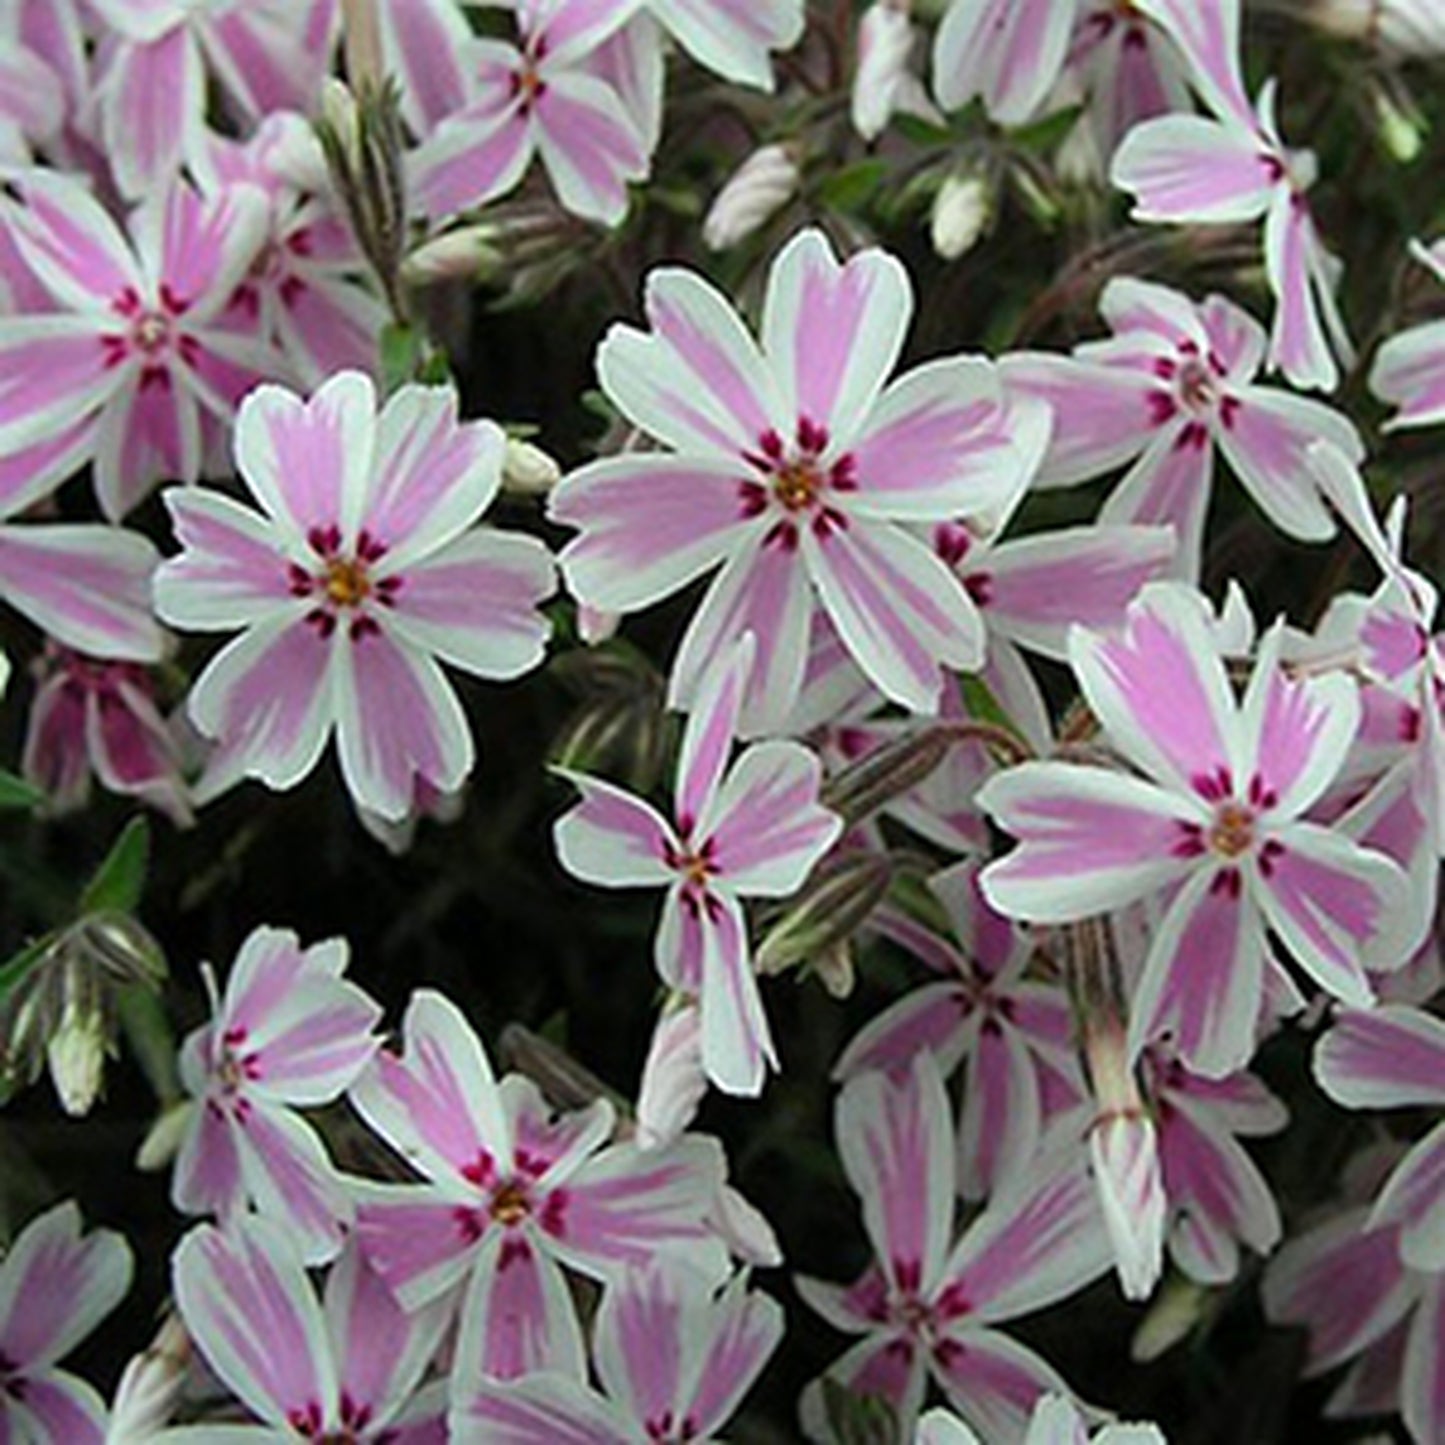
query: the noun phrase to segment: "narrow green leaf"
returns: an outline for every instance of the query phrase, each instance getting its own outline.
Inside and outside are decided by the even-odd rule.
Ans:
[[[150,832],[148,820],[138,816],[128,824],[87,886],[80,900],[80,913],[85,914],[107,912],[133,913],[139,905],[144,889],[150,850]]]
[[[19,776],[0,769],[0,810],[27,810],[38,806],[45,801],[45,793]]]

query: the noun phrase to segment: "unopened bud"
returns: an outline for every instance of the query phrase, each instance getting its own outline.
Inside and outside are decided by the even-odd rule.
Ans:
[[[990,187],[979,174],[952,174],[946,178],[935,196],[930,225],[931,240],[936,254],[946,261],[956,260],[971,250],[981,237],[992,217],[992,199]]]
[[[915,40],[908,0],[875,0],[859,22],[857,67],[853,83],[851,113],[854,127],[862,138],[871,142],[881,135],[898,106],[899,94],[909,73],[908,67]]]
[[[846,854],[820,870],[793,903],[767,931],[756,953],[757,972],[772,975],[803,963],[814,965],[859,929],[888,892],[893,870],[888,857],[869,850]]]
[[[1147,1299],[1162,1273],[1167,1211],[1154,1122],[1142,1112],[1100,1116],[1089,1136],[1089,1148],[1106,1228],[1114,1250],[1116,1268],[1124,1296],[1131,1300]]]
[[[544,1036],[518,1024],[510,1024],[503,1031],[499,1041],[499,1049],[509,1065],[532,1079],[553,1106],[562,1109],[584,1108],[604,1097],[625,1108],[625,1103],[594,1074],[565,1049]]]
[[[1418,158],[1425,144],[1427,125],[1418,111],[1384,88],[1380,88],[1373,94],[1380,141],[1386,152],[1402,165],[1408,165]]]
[[[665,1008],[656,1025],[644,1068],[638,1099],[636,1140],[640,1148],[661,1148],[675,1140],[690,1125],[707,1090],[707,1079],[702,1066],[701,1011],[696,1002],[688,998]]]
[[[410,285],[423,286],[457,280],[477,283],[498,274],[504,266],[504,257],[496,245],[500,232],[494,224],[478,223],[457,228],[431,239],[407,256],[402,268],[402,276]]]
[[[143,1172],[157,1172],[167,1167],[176,1156],[189,1127],[193,1110],[203,1106],[192,1100],[186,1100],[165,1108],[155,1119],[138,1149],[135,1160],[136,1167]]]
[[[168,1316],[152,1343],[146,1350],[129,1361],[119,1383],[105,1438],[105,1445],[148,1445],[170,1420],[181,1398],[191,1355],[190,1340],[178,1317],[173,1314]]]
[[[71,1117],[82,1117],[89,1112],[99,1094],[102,1081],[109,1032],[105,1018],[98,1007],[87,1008],[73,1001],[66,1004],[60,1023],[49,1039],[46,1050],[47,1062],[52,1082],[63,1109]]]
[[[359,111],[355,95],[346,83],[333,76],[324,80],[320,105],[320,124],[333,139],[340,156],[344,159],[348,170],[354,171],[359,166],[361,143],[361,125]]]
[[[703,223],[703,239],[709,250],[720,251],[732,247],[756,231],[794,196],[800,183],[799,152],[795,144],[775,143],[764,146],[752,153],[726,183],[714,200]]]
[[[1425,58],[1445,54],[1445,8],[1436,0],[1316,0],[1309,13],[1314,23],[1327,32],[1343,38],[1361,41],[1404,58]]]
[[[561,479],[561,468],[554,458],[540,447],[528,441],[516,438],[508,438],[503,463],[503,485],[506,490],[521,495],[543,496],[550,492]]]
[[[1210,1307],[1212,1296],[1207,1288],[1183,1275],[1173,1274],[1164,1283],[1132,1339],[1130,1347],[1131,1358],[1138,1363],[1148,1363],[1160,1357],[1193,1332]]]
[[[940,766],[956,739],[947,726],[925,726],[918,730],[884,744],[848,766],[829,781],[823,790],[822,803],[842,817],[848,827],[854,827],[919,786]]]

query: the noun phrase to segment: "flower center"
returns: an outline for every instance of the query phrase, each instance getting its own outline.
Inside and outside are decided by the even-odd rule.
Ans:
[[[358,536],[353,551],[343,551],[340,526],[333,524],[311,528],[306,539],[318,562],[313,568],[293,562],[287,571],[290,595],[301,598],[314,597],[318,604],[304,619],[324,639],[335,631],[340,613],[349,613],[348,633],[354,641],[381,631],[368,606],[394,607],[404,579],[397,575],[375,576],[375,567],[389,549],[363,529]]]
[[[769,512],[781,512],[781,516],[768,533],[764,542],[791,551],[797,548],[800,524],[807,513],[809,527],[820,540],[848,526],[847,516],[828,500],[829,495],[857,490],[856,459],[850,452],[825,463],[824,457],[831,443],[828,429],[806,417],[799,419],[794,442],[790,447],[778,432],[770,428],[759,436],[756,450],[743,453],[743,459],[762,479],[741,481],[738,493],[743,517],[750,518]]]
[[[358,558],[333,558],[328,561],[324,589],[328,598],[339,607],[356,607],[372,593],[373,588],[366,563]]]
[[[1236,859],[1251,849],[1255,840],[1255,814],[1252,810],[1234,801],[1227,801],[1218,807],[1207,834],[1208,843],[1212,850],[1228,859]]]
[[[774,496],[786,510],[796,512],[812,506],[823,487],[824,482],[815,460],[807,457],[788,461],[780,465],[774,475],[772,486]]]
[[[490,1216],[505,1227],[518,1225],[530,1215],[532,1207],[529,1196],[524,1186],[511,1180],[495,1193],[490,1204]]]

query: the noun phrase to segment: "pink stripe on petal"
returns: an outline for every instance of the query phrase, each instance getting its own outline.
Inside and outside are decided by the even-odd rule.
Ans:
[[[106,328],[91,317],[56,314],[8,318],[0,343],[0,445],[10,451],[53,444],[98,411],[123,382],[124,372],[108,367],[101,337]]]
[[[999,1186],[1028,1164],[1038,1147],[1042,1125],[1042,1112],[1036,1065],[1018,1030],[985,1013],[979,1024],[977,1040],[969,1055],[959,1126],[958,1151],[958,1183],[965,1200],[981,1200],[992,1196]]]
[[[666,886],[674,880],[675,870],[666,862],[667,854],[680,846],[671,827],[648,803],[604,781],[569,773],[564,775],[582,792],[582,803],[558,820],[554,828],[554,840],[559,859],[568,872],[585,881],[607,887]]]
[[[627,182],[645,179],[651,160],[642,136],[615,91],[601,80],[576,71],[547,75],[546,86],[536,100],[537,148],[562,205],[574,214],[609,225],[616,225],[625,217],[629,203]]]
[[[552,1374],[510,1381],[481,1378],[467,1393],[458,1392],[447,1437],[461,1445],[552,1445],[635,1445],[632,1423],[619,1420],[616,1409],[583,1384],[560,1375]]]
[[[1190,79],[1206,101],[1218,113],[1247,127],[1254,125],[1255,119],[1240,72],[1240,4],[1235,0],[1142,0],[1139,8],[1174,41],[1188,64]]]
[[[803,9],[797,0],[653,0],[651,8],[678,43],[706,68],[740,84],[771,91],[772,79],[769,50],[787,50],[797,43],[803,31]]]
[[[1314,1055],[1314,1072],[1322,1088],[1338,1102],[1356,1110],[1445,1105],[1445,1024],[1421,1010],[1400,1005],[1388,1005],[1366,1011],[1345,1008],[1337,1014],[1335,1024],[1322,1038]]]
[[[35,170],[27,173],[20,188],[25,208],[9,213],[13,223],[12,235],[22,257],[54,297],[67,308],[93,312],[107,309],[128,288],[139,292],[144,285],[134,255],[119,228],[85,185],[63,173]]]
[[[1066,58],[1075,17],[1071,11],[1048,0],[963,0],[949,8],[939,29],[934,50],[935,85],[939,101],[945,109],[956,110],[976,95],[982,95],[990,117],[1004,125],[1020,125],[1031,118],[1057,80]]]
[[[201,53],[191,27],[182,23],[150,43],[119,42],[111,52],[99,93],[101,127],[117,184],[124,195],[139,199],[177,172],[187,157],[198,153],[203,131],[205,76]]]
[[[1304,194],[1280,187],[1273,198],[1266,219],[1264,243],[1267,272],[1277,303],[1270,341],[1270,359],[1296,387],[1333,391],[1340,372],[1330,348],[1320,291],[1332,285],[1327,273],[1331,263],[1318,237]]]
[[[990,1330],[962,1329],[945,1334],[932,1351],[932,1373],[940,1382],[949,1401],[988,1440],[1022,1439],[1036,1404],[1045,1395],[1069,1396],[1068,1386],[1043,1358],[999,1332]]]
[[[1275,195],[1285,193],[1276,185],[1261,143],[1254,134],[1199,116],[1171,115],[1144,122],[1126,136],[1115,153],[1110,173],[1112,183],[1135,195],[1134,217],[1148,221],[1221,223],[1253,221],[1265,213]]]
[[[62,1371],[48,1371],[38,1374],[23,1374],[13,1380],[12,1401],[0,1415],[0,1437],[7,1437],[8,1429],[17,1428],[23,1433],[17,1438],[40,1445],[102,1445],[108,1435],[107,1409],[99,1395],[89,1384]]]
[[[733,648],[724,665],[704,681],[686,722],[677,766],[676,811],[685,828],[696,830],[698,837],[706,837],[713,830],[712,806],[731,754],[741,708],[756,652],[756,636],[747,633]]]
[[[327,1262],[338,1253],[351,1224],[353,1202],[313,1127],[287,1108],[253,1097],[248,1113],[237,1121],[233,1134],[239,1157],[242,1184],[259,1214],[284,1226],[293,1248],[309,1265]]]
[[[714,894],[707,899],[699,923],[702,939],[700,1004],[702,1063],[706,1075],[721,1090],[729,1094],[755,1097],[761,1092],[767,1066],[778,1064],[749,951],[742,909],[735,899]]]
[[[407,1185],[367,1185],[356,1189],[355,1236],[370,1266],[378,1272],[404,1308],[414,1311],[436,1300],[469,1275],[476,1257],[479,1235],[472,1222],[471,1207],[432,1189]]]
[[[862,1200],[865,1224],[879,1260],[896,1290],[928,1300],[937,1289],[951,1237],[954,1215],[955,1159],[950,1111],[936,1061],[927,1053],[918,1055],[907,1074],[894,1080],[878,1073],[860,1074],[846,1083],[836,1106],[835,1132],[845,1173]]]
[[[536,129],[519,105],[498,113],[489,105],[482,114],[473,114],[477,107],[471,107],[446,120],[412,156],[411,184],[417,206],[428,216],[440,218],[479,206],[509,192],[520,183],[536,152]]]
[[[390,3],[376,7],[387,70],[397,75],[401,85],[403,114],[417,134],[425,134],[447,117],[462,108],[467,98],[467,84],[462,61],[467,42],[472,38],[470,28],[450,0],[416,0],[404,10]]]
[[[833,1078],[841,1081],[874,1069],[899,1075],[907,1072],[914,1058],[925,1050],[933,1052],[944,1074],[951,1074],[963,1057],[967,1039],[963,1025],[973,1006],[962,985],[951,983],[936,983],[915,989],[873,1018],[855,1034],[833,1069]]]
[[[1418,1442],[1437,1441],[1445,1436],[1445,1288],[1439,1276],[1433,1276],[1425,1286],[1409,1330],[1399,1396],[1399,1407],[1410,1435]]]
[[[1379,398],[1399,409],[1387,425],[1392,428],[1435,425],[1445,419],[1445,321],[1434,321],[1402,331],[1386,340],[1377,353],[1369,378],[1370,389]]]
[[[1435,1276],[1445,1269],[1445,1126],[1438,1125],[1416,1144],[1390,1177],[1375,1204],[1370,1219],[1371,1225],[1394,1224],[1400,1226],[1400,1253],[1407,1267]]]
[[[668,1414],[680,1419],[682,1411],[684,1331],[683,1321],[686,1304],[684,1277],[675,1270],[656,1268],[627,1273],[605,1291],[594,1325],[593,1351],[599,1379],[609,1398],[624,1407],[633,1421],[657,1420]],[[696,1314],[707,1297],[694,1287],[692,1303]],[[696,1341],[695,1331],[688,1330],[688,1344]]]
[[[1173,572],[1188,582],[1197,577],[1201,560],[1206,515],[1212,491],[1216,449],[1207,434],[1177,418],[1157,435],[1108,497],[1098,519],[1105,525],[1172,526],[1176,539]]]
[[[1251,895],[1232,870],[1206,865],[1184,884],[1172,900],[1154,936],[1130,1010],[1130,1053],[1135,1056],[1150,1041],[1167,1034],[1173,1047],[1195,1072],[1217,1079],[1243,1068],[1253,1054],[1264,985],[1264,930]]]
[[[689,1341],[701,1358],[694,1361],[698,1373],[692,1385],[692,1398],[682,1412],[696,1422],[696,1433],[704,1439],[723,1429],[784,1335],[784,1316],[777,1303],[764,1295],[747,1293],[745,1275],[736,1275],[721,1299],[707,1308],[709,1338],[700,1350],[700,1341]]]

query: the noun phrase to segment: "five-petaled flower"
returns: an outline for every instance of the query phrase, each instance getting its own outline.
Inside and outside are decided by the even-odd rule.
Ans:
[[[502,433],[489,422],[458,423],[454,390],[410,385],[399,390],[380,411],[370,378],[348,371],[331,378],[308,402],[276,386],[259,389],[244,403],[236,428],[237,466],[264,509],[262,516],[217,492],[172,489],[166,495],[184,551],[161,568],[156,581],[156,609],[176,626],[205,630],[246,630],[213,659],[191,693],[190,712],[199,729],[220,744],[198,792],[207,798],[246,773],[284,790],[310,773],[334,728],[344,778],[358,805],[393,821],[410,811],[419,779],[444,793],[456,791],[471,769],[475,751],[464,713],[436,659],[489,679],[512,679],[540,661],[549,629],[536,605],[551,592],[555,577],[548,550],[536,539],[473,525],[499,490],[503,449]]]

